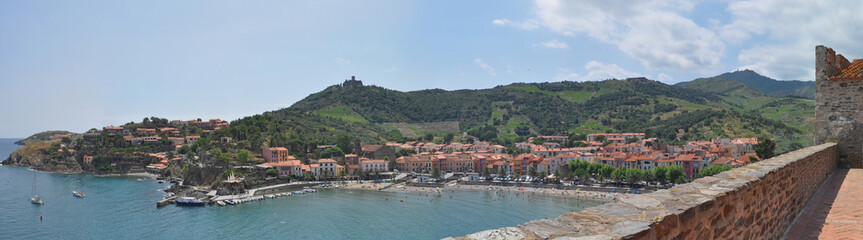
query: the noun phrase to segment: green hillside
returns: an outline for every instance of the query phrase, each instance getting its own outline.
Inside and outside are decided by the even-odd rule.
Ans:
[[[749,99],[762,98],[766,96],[762,92],[747,85],[739,81],[725,78],[713,77],[715,78],[700,78],[692,81],[679,84],[680,87],[699,90],[707,92],[717,93],[722,95],[731,96],[735,96]]]
[[[310,152],[318,144],[330,144],[358,137],[367,143],[378,143],[386,141],[402,141],[430,134],[441,137],[450,133],[458,135],[464,132],[477,138],[505,145],[524,140],[532,135],[572,135],[602,132],[644,132],[665,142],[673,143],[717,137],[744,137],[771,136],[776,137],[781,152],[811,144],[808,135],[812,127],[805,122],[814,114],[814,104],[805,99],[769,97],[729,80],[712,89],[697,80],[688,88],[673,86],[641,78],[590,82],[519,83],[487,89],[447,91],[438,89],[406,92],[396,91],[376,86],[346,87],[335,85],[313,94],[287,108],[237,120],[228,129],[220,130],[220,134],[234,137],[251,150],[263,145],[289,147],[294,152]]]

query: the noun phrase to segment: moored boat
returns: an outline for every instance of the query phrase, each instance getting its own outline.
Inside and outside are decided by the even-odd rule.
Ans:
[[[36,178],[37,180],[37,175],[34,171],[34,179],[33,192],[34,196],[30,198],[30,202],[34,204],[40,205],[44,205],[44,203],[41,199],[37,194],[37,183]]]
[[[206,204],[205,202],[192,197],[182,197],[175,201],[178,206],[205,206]]]
[[[72,191],[73,196],[80,198],[84,198],[85,196],[84,192],[78,191]]]

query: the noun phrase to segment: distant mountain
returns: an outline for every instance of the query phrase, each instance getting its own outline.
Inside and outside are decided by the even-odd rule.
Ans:
[[[761,98],[767,96],[761,91],[739,81],[731,79],[716,77],[712,78],[701,78],[688,82],[677,84],[680,87],[699,90],[707,92],[717,93],[722,95],[735,96],[741,97],[747,99]]]
[[[797,96],[810,99],[814,99],[815,93],[815,83],[811,81],[803,81],[795,80],[781,81],[763,76],[754,71],[746,69],[746,70],[724,73],[715,77],[736,80],[761,91],[766,94],[774,97]]]

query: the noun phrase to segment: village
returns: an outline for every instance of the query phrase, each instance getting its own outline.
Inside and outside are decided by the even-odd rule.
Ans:
[[[318,145],[314,153],[298,157],[285,147],[264,147],[258,153],[238,148],[231,137],[221,136],[216,132],[231,125],[220,119],[182,121],[153,118],[149,124],[161,127],[144,127],[140,125],[108,126],[82,134],[80,141],[70,141],[68,135],[52,136],[50,141],[59,144],[58,153],[82,156],[82,163],[98,173],[146,174],[166,181],[175,180],[182,186],[184,176],[177,174],[178,169],[217,169],[208,173],[197,173],[198,179],[185,179],[186,192],[175,188],[177,194],[197,193],[198,198],[216,199],[220,196],[245,196],[257,189],[275,189],[294,186],[317,186],[328,182],[341,186],[351,179],[362,188],[379,189],[396,184],[418,187],[453,187],[455,182],[464,185],[491,185],[511,187],[558,188],[575,184],[601,192],[618,190],[635,192],[666,187],[762,160],[755,152],[755,146],[764,139],[754,138],[718,138],[702,141],[691,141],[681,145],[670,145],[653,138],[647,138],[645,133],[594,133],[575,138],[571,136],[534,136],[509,147],[478,140],[466,134],[455,140],[388,142],[378,145],[362,144],[359,138],[353,139],[350,153],[342,153],[337,145]],[[121,138],[123,143],[114,143],[110,153],[97,156],[90,145]],[[713,167],[724,167],[719,170],[703,171]],[[82,149],[84,154],[76,153],[76,147]]]
[[[572,161],[578,160],[590,163],[599,163],[618,168],[630,168],[649,170],[659,167],[681,166],[688,179],[695,178],[701,170],[716,165],[738,167],[760,160],[753,151],[754,146],[759,143],[759,138],[715,139],[708,141],[693,141],[681,146],[671,146],[658,143],[656,139],[646,138],[644,133],[605,133],[587,135],[587,147],[560,148],[570,138],[565,136],[539,136],[514,145],[522,153],[516,155],[505,153],[506,147],[479,141],[468,143],[453,142],[448,144],[415,141],[403,143],[388,142],[384,145],[357,145],[354,152],[340,157],[312,160],[307,164],[303,164],[282,147],[266,148],[261,151],[266,162],[264,166],[276,168],[281,176],[303,177],[310,174],[316,179],[334,179],[348,176],[381,175],[393,171],[412,174],[453,173],[486,177],[490,175],[536,177],[561,176],[561,166],[565,167]],[[415,153],[397,157],[396,153],[404,149]],[[321,146],[321,150],[332,146]],[[441,174],[433,174],[436,179]],[[540,139],[541,144],[534,144]]]

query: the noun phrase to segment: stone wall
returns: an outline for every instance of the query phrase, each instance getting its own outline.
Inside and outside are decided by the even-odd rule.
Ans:
[[[840,165],[855,168],[863,168],[863,79],[856,77],[846,77],[839,75],[852,64],[843,56],[835,53],[832,49],[822,46],[816,46],[816,107],[815,140],[817,145],[826,142],[838,142]]]
[[[536,220],[518,226],[484,231],[465,236],[458,239],[780,239],[822,183],[836,168],[837,144],[829,143],[798,150],[756,163],[684,184],[649,194],[635,195],[619,201],[577,212],[568,213],[553,219]]]

